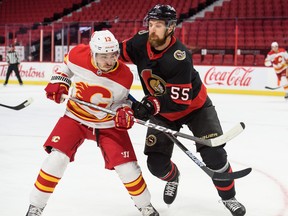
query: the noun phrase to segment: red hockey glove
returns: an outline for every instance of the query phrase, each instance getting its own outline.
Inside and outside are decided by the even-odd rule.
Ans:
[[[139,119],[146,121],[148,120],[150,115],[155,115],[159,113],[160,111],[160,103],[156,97],[150,96],[146,96],[141,100],[143,101],[139,102],[133,103],[134,116]]]
[[[63,83],[49,83],[46,87],[45,89],[47,98],[48,98],[55,101],[56,103],[60,103],[64,102],[64,99],[61,98],[62,94],[64,94],[68,95],[69,87],[69,86]]]
[[[117,109],[116,114],[114,118],[115,125],[116,129],[125,130],[130,129],[133,125],[134,124],[133,117],[134,112],[133,111],[130,107],[122,107]]]

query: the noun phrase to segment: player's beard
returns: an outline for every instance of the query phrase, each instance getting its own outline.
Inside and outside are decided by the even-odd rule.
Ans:
[[[161,39],[156,35],[153,33],[150,35],[149,36],[148,40],[151,46],[155,48],[156,48],[165,44],[166,40],[166,37],[165,37],[162,39]]]

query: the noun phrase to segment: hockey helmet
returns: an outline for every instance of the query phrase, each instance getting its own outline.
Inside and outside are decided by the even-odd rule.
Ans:
[[[103,30],[101,31],[96,31],[92,34],[91,39],[89,43],[93,56],[94,57],[96,53],[106,53],[115,52],[119,51],[119,44],[117,40],[113,34],[108,30]]]
[[[278,43],[276,42],[272,42],[271,47],[278,47]]]
[[[177,22],[177,18],[176,11],[173,7],[169,5],[164,5],[158,4],[151,9],[149,11],[145,17],[144,19],[144,23],[147,25],[150,19],[163,20],[164,20],[167,26],[169,26],[173,23],[175,23]]]

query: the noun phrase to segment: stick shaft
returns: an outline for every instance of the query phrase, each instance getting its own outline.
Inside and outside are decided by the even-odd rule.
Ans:
[[[196,137],[186,134],[158,125],[151,123],[147,121],[139,120],[141,119],[134,118],[133,121],[146,127],[155,129],[159,131],[171,134],[197,142],[204,145],[211,146],[212,146],[211,140],[207,140]],[[73,97],[70,97],[66,95],[65,96],[61,95],[64,99],[68,99],[83,105],[97,109],[100,111],[106,112],[106,113],[114,115],[116,114],[116,112],[102,107],[96,105],[88,102],[83,101]]]

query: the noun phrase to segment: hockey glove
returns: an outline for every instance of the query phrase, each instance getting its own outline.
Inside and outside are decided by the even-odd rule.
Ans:
[[[48,98],[55,101],[57,103],[61,103],[65,101],[63,100],[65,99],[61,98],[62,94],[68,94],[70,86],[71,86],[71,82],[70,78],[68,78],[66,74],[61,73],[57,73],[53,75],[52,76],[50,81],[48,84],[45,89],[47,98]]]
[[[130,129],[133,125],[134,124],[133,117],[134,112],[133,111],[130,107],[122,107],[117,109],[116,114],[114,118],[115,126],[116,129],[122,130],[126,130]]]
[[[61,98],[62,94],[64,94],[68,95],[69,87],[69,86],[63,83],[49,83],[46,87],[45,89],[47,98],[48,98],[55,101],[56,103],[60,103],[64,102],[64,99]]]
[[[148,120],[150,115],[155,115],[159,113],[160,109],[160,103],[156,97],[150,96],[145,96],[142,100],[141,102],[135,102],[132,107],[134,111],[134,116],[139,119],[146,121]]]
[[[60,97],[64,94],[68,95],[69,88],[70,87],[63,83],[48,83],[48,84],[45,89],[47,98],[48,98],[55,101],[56,103],[60,103],[64,102],[64,99]]]

